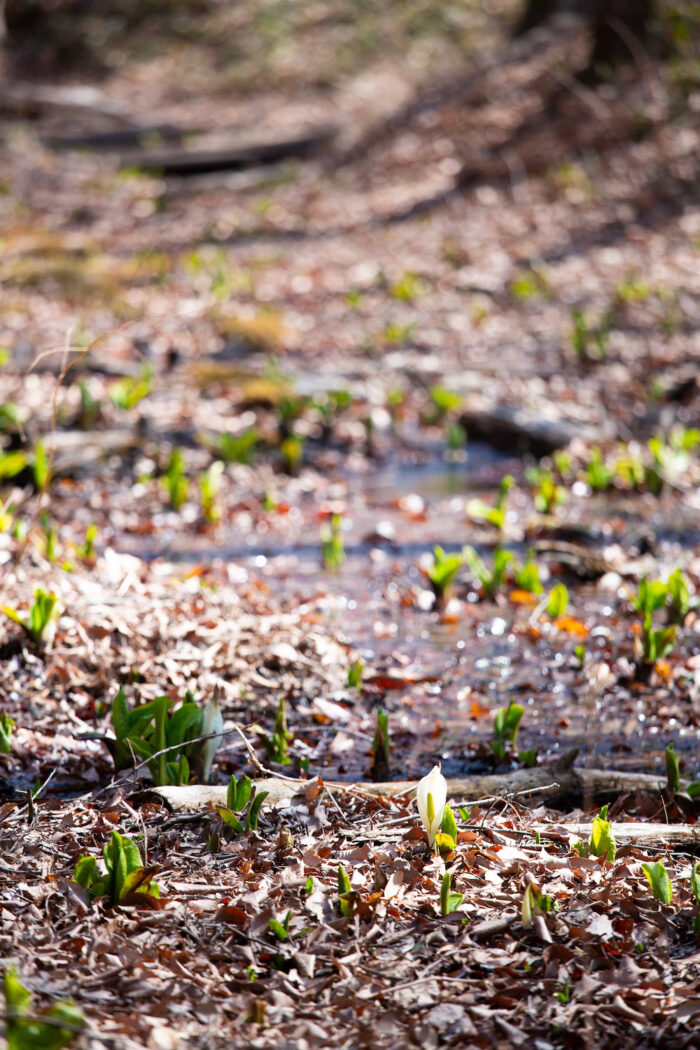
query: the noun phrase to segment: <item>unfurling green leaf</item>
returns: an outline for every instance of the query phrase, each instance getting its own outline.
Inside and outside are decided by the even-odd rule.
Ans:
[[[589,855],[606,858],[610,862],[614,861],[616,853],[616,844],[611,823],[606,819],[608,806],[605,806],[594,820],[588,845]]]
[[[449,805],[446,805],[444,810],[441,827],[441,830],[447,835],[456,843],[458,830],[454,815]]]
[[[672,887],[667,871],[664,865],[660,860],[654,863],[643,863],[642,867],[647,878],[654,898],[667,905],[671,902],[673,894]]]
[[[343,917],[350,917],[352,913],[352,906],[350,898],[352,894],[352,889],[350,879],[346,871],[343,866],[339,864],[337,876],[338,900],[338,905],[340,912]]]
[[[494,738],[498,741],[505,742],[509,742],[515,746],[518,730],[525,710],[523,706],[516,704],[511,700],[507,708],[500,709],[496,712],[493,725]]]

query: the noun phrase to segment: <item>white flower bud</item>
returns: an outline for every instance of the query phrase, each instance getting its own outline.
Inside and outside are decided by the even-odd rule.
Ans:
[[[440,830],[446,803],[447,789],[447,784],[439,765],[434,766],[430,773],[421,779],[417,785],[416,798],[419,814],[428,835],[429,845],[432,847]]]

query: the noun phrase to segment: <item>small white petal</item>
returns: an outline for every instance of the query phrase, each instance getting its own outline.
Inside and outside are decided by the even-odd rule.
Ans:
[[[420,817],[428,836],[429,844],[433,845],[440,829],[446,803],[447,791],[447,784],[438,764],[424,777],[419,781],[416,791],[416,800]],[[428,794],[432,795],[433,807],[432,821],[428,813]]]

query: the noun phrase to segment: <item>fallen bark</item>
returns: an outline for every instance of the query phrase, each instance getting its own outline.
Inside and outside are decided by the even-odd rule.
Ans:
[[[700,826],[685,824],[668,824],[648,822],[612,822],[613,832],[617,845],[660,846],[670,846],[682,844],[700,843]],[[555,825],[534,825],[531,832],[539,831],[543,840],[560,837],[562,833],[569,835],[583,842],[588,842],[592,828],[592,823],[572,823],[565,822]]]
[[[599,441],[601,435],[594,432],[589,426],[562,418],[548,419],[541,415],[536,416],[522,407],[493,405],[488,407],[468,408],[463,411],[460,420],[470,439],[483,441],[495,448],[502,449],[517,454],[528,452],[537,457],[550,454],[558,449],[566,447],[575,437]]]
[[[184,129],[168,124],[142,125],[137,124],[133,127],[108,131],[70,135],[51,135],[42,140],[50,149],[61,150],[81,149],[110,150],[129,148],[146,148],[149,143],[161,142],[179,145],[190,132]]]
[[[586,805],[600,798],[641,790],[659,792],[665,785],[665,779],[652,775],[579,768],[572,766],[578,752],[572,751],[555,763],[505,774],[496,774],[465,778],[448,779],[448,796],[457,801],[472,802],[516,794],[522,800],[531,795],[540,799],[574,795],[583,799]],[[225,805],[226,787],[198,785],[165,786],[151,789],[174,810],[194,809],[212,804]],[[399,781],[374,783],[368,782],[328,782],[326,786],[331,792],[358,791],[377,796],[414,795],[416,782]],[[271,802],[291,797],[309,785],[307,781],[270,777],[254,781],[258,791],[269,791]]]
[[[14,116],[39,117],[46,111],[63,111],[111,119],[122,124],[132,123],[120,104],[109,98],[99,89],[86,85],[69,86],[53,84],[41,84],[11,80],[1,80],[0,85],[0,112],[8,113]]]

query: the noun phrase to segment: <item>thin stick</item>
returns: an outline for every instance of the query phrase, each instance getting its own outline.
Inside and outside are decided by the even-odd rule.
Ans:
[[[262,773],[269,777],[300,785],[308,784],[310,781],[305,781],[278,773],[268,768],[261,763],[252,745],[248,739],[239,723],[234,723],[234,729],[239,735],[245,746],[250,759],[257,772]]]

